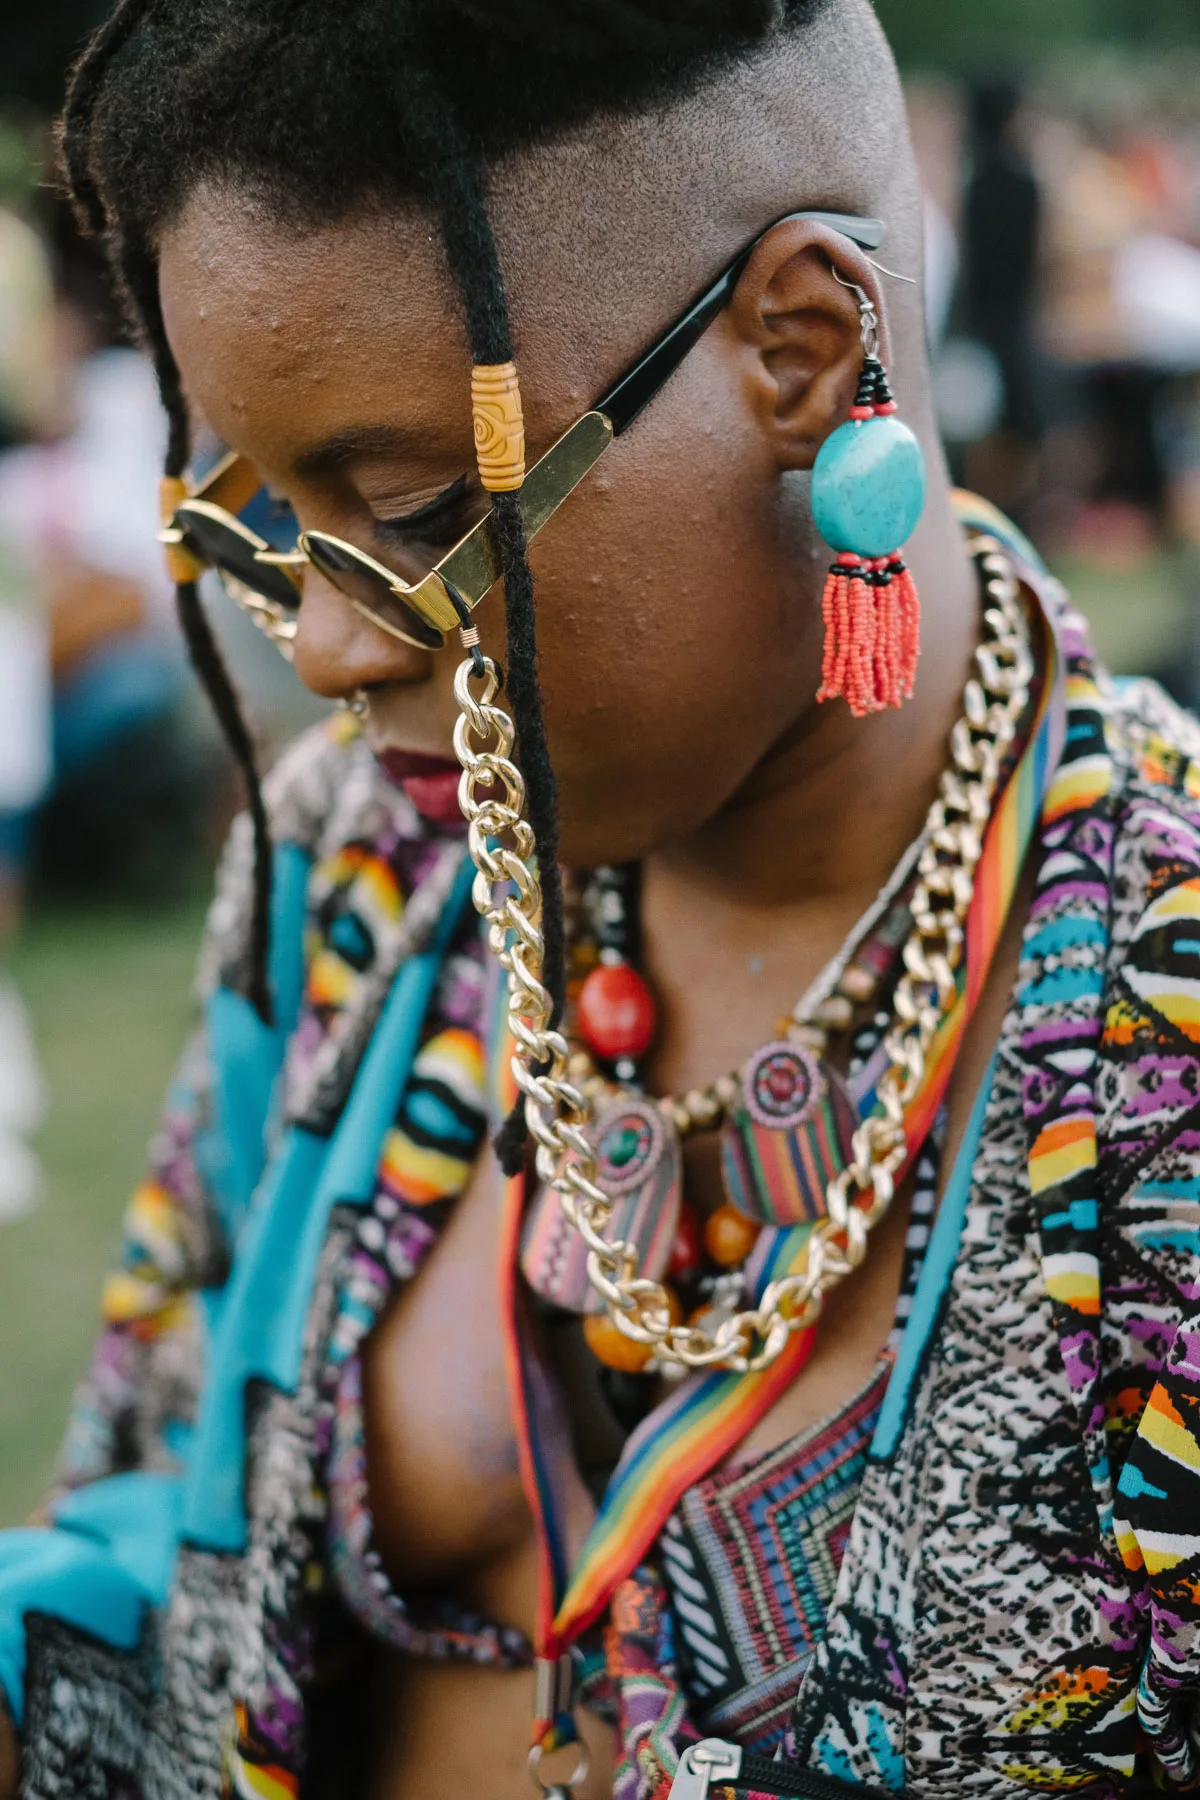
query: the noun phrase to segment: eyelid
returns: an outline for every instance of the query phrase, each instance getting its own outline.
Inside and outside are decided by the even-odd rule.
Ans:
[[[407,513],[386,518],[377,518],[375,522],[377,528],[386,532],[410,532],[462,505],[468,497],[468,477],[464,474],[430,501]]]

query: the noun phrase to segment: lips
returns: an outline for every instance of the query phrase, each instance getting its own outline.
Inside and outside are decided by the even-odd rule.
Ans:
[[[456,759],[431,754],[386,747],[378,753],[378,759],[389,776],[398,784],[410,779],[452,775],[456,781],[462,770]]]
[[[461,768],[456,760],[418,752],[386,749],[379,752],[378,759],[389,778],[399,786],[422,816],[437,824],[448,825],[463,821],[457,797]]]

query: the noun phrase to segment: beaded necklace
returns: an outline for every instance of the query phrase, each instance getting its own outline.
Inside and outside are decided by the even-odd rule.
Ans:
[[[885,886],[770,1040],[737,1072],[679,1097],[650,1098],[645,1092],[644,1063],[656,1029],[656,1003],[639,971],[638,866],[596,869],[571,890],[569,910],[572,972],[568,990],[574,1013],[570,1078],[587,1092],[596,1110],[595,1138],[609,1190],[622,1197],[620,1234],[637,1242],[644,1270],[654,1279],[667,1279],[682,1311],[709,1317],[737,1301],[761,1226],[797,1224],[814,1215],[829,1181],[844,1164],[874,1072],[871,1057],[881,1044],[888,1011],[862,1019],[882,998],[910,924],[909,901],[924,832],[901,859]],[[657,1368],[653,1355],[612,1328],[593,1294],[577,1240],[568,1233],[553,1195],[542,1191],[531,1207],[522,1245],[522,1269],[535,1294],[554,1307],[585,1314],[584,1333],[593,1353],[609,1368],[634,1373]],[[683,1197],[681,1146],[691,1136],[718,1130],[722,1133],[722,1171],[727,1200],[702,1223]],[[843,1039],[858,1021],[854,1070],[848,1080],[828,1061],[829,1039]],[[784,1124],[766,1115],[758,1093]]]

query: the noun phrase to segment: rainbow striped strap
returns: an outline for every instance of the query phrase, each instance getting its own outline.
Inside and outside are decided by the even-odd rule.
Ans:
[[[703,1372],[684,1379],[630,1437],[578,1555],[566,1538],[565,1478],[570,1468],[570,1440],[561,1402],[531,1336],[518,1274],[520,1235],[526,1200],[525,1178],[508,1182],[503,1203],[499,1269],[507,1367],[524,1486],[538,1535],[539,1561],[536,1649],[540,1658],[555,1660],[604,1612],[617,1588],[649,1551],[682,1495],[742,1441],[796,1377],[812,1352],[816,1330],[798,1331],[780,1357],[762,1373]],[[1030,738],[993,812],[977,873],[956,997],[932,1044],[922,1084],[905,1112],[906,1173],[935,1123],[970,1018],[982,993],[1065,736],[1065,690],[1062,661],[1051,620],[1046,617],[1045,674]],[[491,1064],[498,1112],[503,1116],[515,1097],[503,985],[493,1019]],[[757,1287],[802,1264],[807,1227],[776,1231],[770,1255],[756,1260]],[[536,1721],[533,1741],[548,1744],[564,1742],[568,1724],[561,1716]]]

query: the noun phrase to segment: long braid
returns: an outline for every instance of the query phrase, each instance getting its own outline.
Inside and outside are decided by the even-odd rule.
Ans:
[[[245,992],[262,1022],[271,1024],[273,1012],[268,975],[273,856],[269,821],[262,792],[255,749],[239,699],[195,581],[176,583],[176,607],[191,662],[243,778],[253,837],[253,883]],[[120,280],[152,359],[169,427],[164,473],[173,477],[184,475],[191,452],[190,419],[180,373],[168,340],[162,315],[156,260],[143,247],[123,241],[116,262]]]
[[[564,1012],[566,983],[564,909],[560,868],[557,791],[547,744],[537,662],[536,618],[533,583],[521,514],[516,493],[496,493],[491,496],[503,577],[507,649],[507,688],[518,735],[519,758],[526,785],[528,818],[535,834],[542,891],[543,979],[553,1002],[552,1023],[558,1025]],[[514,355],[506,290],[487,207],[480,168],[446,104],[415,71],[406,85],[411,88],[410,126],[425,139],[429,180],[440,210],[447,260],[464,308],[472,357],[476,364],[502,364]],[[523,1165],[527,1141],[524,1100],[521,1095],[498,1135],[495,1147],[505,1173],[516,1174]]]
[[[181,376],[167,337],[162,315],[156,258],[131,230],[112,229],[109,210],[92,173],[92,126],[97,102],[109,64],[154,5],[154,0],[120,0],[109,19],[94,36],[73,70],[62,118],[60,144],[71,196],[84,230],[95,233],[108,230],[111,263],[132,324],[149,351],[169,428],[163,471],[169,477],[183,477],[191,454],[191,423]],[[273,1015],[268,973],[273,849],[254,747],[237,694],[194,581],[176,582],[176,608],[190,659],[244,780],[253,838],[252,899],[245,994],[261,1020],[269,1025]]]
[[[270,926],[272,887],[272,846],[269,822],[258,773],[255,750],[238,697],[195,582],[176,583],[176,607],[191,662],[243,777],[253,836],[253,883],[245,994],[263,1024],[272,1025],[274,1016],[269,977]]]

